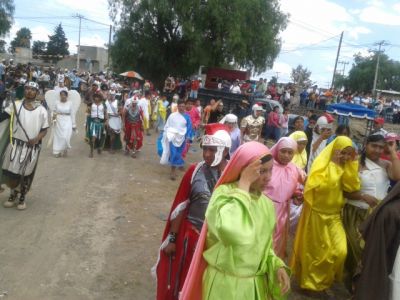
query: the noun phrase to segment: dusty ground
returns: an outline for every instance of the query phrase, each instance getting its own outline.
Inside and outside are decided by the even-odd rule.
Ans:
[[[113,154],[105,153],[92,159],[88,158],[88,147],[83,141],[83,114],[80,113],[79,133],[73,137],[73,148],[67,158],[53,158],[49,148],[43,149],[33,187],[27,198],[28,209],[22,212],[12,209],[0,208],[0,298],[20,300],[53,299],[134,299],[142,300],[154,299],[155,283],[150,274],[150,268],[155,262],[166,215],[180,181],[172,182],[168,179],[169,169],[159,165],[155,147],[156,134],[145,138],[145,144],[142,152],[137,159],[126,157],[121,153]],[[347,295],[340,286],[334,288],[335,294],[334,299],[346,299]],[[199,161],[200,151],[189,154],[189,161]],[[308,299],[296,293],[296,289],[289,299]],[[1,203],[8,198],[8,190],[0,195]]]
[[[27,198],[28,209],[22,212],[12,209],[0,208],[0,297],[6,293],[4,298],[17,300],[32,299],[154,299],[154,282],[150,275],[150,268],[155,261],[161,233],[164,223],[161,219],[166,213],[179,182],[171,182],[168,178],[168,170],[159,165],[155,150],[155,134],[145,140],[145,146],[139,158],[135,160],[120,153],[112,155],[106,152],[92,159],[88,158],[88,146],[83,141],[83,122],[81,113],[78,124],[79,132],[72,140],[73,148],[67,158],[53,158],[50,149],[46,148],[42,151],[38,168],[32,189]],[[8,190],[0,195],[1,203],[8,198]]]

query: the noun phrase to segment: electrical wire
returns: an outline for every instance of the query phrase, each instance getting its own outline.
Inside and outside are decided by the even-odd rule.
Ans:
[[[298,47],[293,49],[282,50],[281,52],[282,54],[287,53],[293,52],[304,49],[315,46],[319,45],[328,41],[332,40],[338,36],[336,34],[335,36],[331,36],[330,38],[323,40],[320,41],[315,43],[303,46]]]

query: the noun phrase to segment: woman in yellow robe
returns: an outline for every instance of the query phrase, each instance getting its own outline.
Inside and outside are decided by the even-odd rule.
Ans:
[[[288,136],[297,142],[297,150],[296,150],[292,160],[293,163],[301,169],[304,171],[307,165],[307,153],[306,148],[305,150],[308,141],[307,136],[304,131],[296,131],[291,134]]]
[[[353,192],[360,189],[360,183],[358,175],[358,163],[352,142],[348,137],[340,136],[325,148],[314,161],[305,187],[304,198],[304,205],[297,229],[292,257],[290,263],[293,272],[299,282],[300,288],[318,292],[328,289],[334,281],[342,279],[343,267],[347,252],[346,237],[341,218],[341,212],[345,202],[342,191]]]

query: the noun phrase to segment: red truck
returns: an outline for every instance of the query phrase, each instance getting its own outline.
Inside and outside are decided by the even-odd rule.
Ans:
[[[250,79],[250,72],[248,71],[233,70],[220,68],[207,68],[205,86],[203,86],[207,89],[217,89],[218,87],[218,82],[221,80],[226,80],[232,83],[233,82],[238,79],[241,81],[245,81]]]

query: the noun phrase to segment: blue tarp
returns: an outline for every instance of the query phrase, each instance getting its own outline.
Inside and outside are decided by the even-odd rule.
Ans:
[[[373,110],[364,107],[360,105],[348,103],[343,103],[345,104],[333,104],[328,106],[326,110],[327,112],[339,115],[340,116],[344,116],[357,118],[361,118],[373,120],[376,116],[376,112]]]

